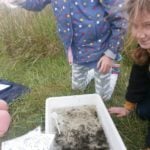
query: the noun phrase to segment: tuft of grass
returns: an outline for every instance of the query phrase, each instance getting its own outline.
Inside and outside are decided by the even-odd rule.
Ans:
[[[16,101],[11,104],[10,105],[10,112],[12,117],[12,121],[8,134],[1,140],[11,139],[23,134],[39,125],[43,126],[44,129],[45,102],[46,98],[53,96],[56,96],[71,95],[70,82],[71,84],[70,73],[70,67],[66,62],[62,51],[61,55],[60,55],[55,58],[51,57],[41,58],[35,63],[22,61],[21,63],[17,63],[14,67],[11,63],[15,63],[13,59],[11,59],[5,55],[0,57],[4,58],[6,59],[1,59],[0,62],[2,64],[0,67],[1,70],[4,70],[4,72],[1,72],[0,77],[2,79],[4,79],[18,83],[20,83],[27,86],[31,89],[31,92],[21,97]],[[5,67],[5,64],[7,64],[7,67]]]
[[[48,55],[54,56],[58,54],[62,48],[62,44],[60,44],[60,42],[56,32],[56,28],[55,21],[54,17],[51,12],[51,8],[47,7],[46,9],[41,12],[31,12],[21,9],[9,9],[4,7],[0,9],[0,14],[1,12],[0,18],[1,22],[0,23],[0,38],[1,52],[6,53],[13,57],[14,59],[18,59],[18,57],[25,60],[32,59],[32,61],[35,61],[41,57],[45,57]]]

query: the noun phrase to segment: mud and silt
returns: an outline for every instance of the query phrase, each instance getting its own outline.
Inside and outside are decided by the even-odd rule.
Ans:
[[[100,121],[99,121],[97,116],[96,107],[94,106],[90,106],[84,105],[86,106],[74,107],[64,108],[52,110],[57,113],[57,119],[60,130],[60,134],[57,132],[55,139],[55,150],[109,150],[109,146],[102,127]]]

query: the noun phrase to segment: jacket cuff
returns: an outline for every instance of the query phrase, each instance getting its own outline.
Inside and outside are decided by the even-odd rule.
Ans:
[[[130,111],[134,110],[136,106],[136,103],[133,103],[127,100],[126,101],[124,105],[124,109],[125,108]]]
[[[116,58],[116,54],[115,54],[109,49],[105,51],[104,54],[112,59],[115,59]]]

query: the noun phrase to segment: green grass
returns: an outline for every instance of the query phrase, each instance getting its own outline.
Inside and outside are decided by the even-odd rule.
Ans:
[[[31,92],[21,97],[16,101],[10,104],[10,113],[12,117],[11,125],[9,130],[5,137],[0,140],[2,141],[7,140],[24,134],[31,130],[40,125],[44,128],[44,124],[45,102],[45,98],[53,96],[64,96],[74,94],[71,90],[71,78],[70,80],[71,70],[68,64],[64,55],[64,51],[56,34],[55,21],[53,16],[49,11],[49,7],[40,13],[35,13],[29,12],[22,10],[10,10],[3,8],[0,11],[0,20],[1,18],[0,27],[0,78],[23,84],[27,86],[31,89]],[[112,117],[128,150],[138,150],[143,149],[144,145],[144,139],[147,128],[147,122],[141,121],[134,113],[128,117],[119,119],[113,116]],[[124,101],[124,96],[126,88],[130,70],[131,62],[128,57],[130,47],[127,45],[125,45],[125,50],[123,54],[123,58],[122,69],[121,74],[111,101],[107,102],[106,105],[107,107],[114,106],[118,106],[123,105]],[[86,93],[94,93],[94,84],[92,83],[87,87]]]
[[[1,58],[0,63],[1,64],[0,68],[1,70],[5,70],[0,74],[0,78],[5,79],[19,83],[21,83],[27,86],[31,89],[31,92],[27,94],[23,97],[10,105],[10,112],[13,118],[12,122],[7,138],[11,138],[20,135],[37,126],[43,124],[45,107],[44,109],[45,104],[45,100],[47,97],[54,96],[70,95],[71,94],[70,85],[70,69],[65,60],[63,54],[55,58],[49,57],[39,59],[36,63],[32,64],[31,62],[22,62],[18,63],[14,66],[11,64],[15,63],[13,60],[3,56],[3,61]],[[7,64],[7,66],[4,65]]]

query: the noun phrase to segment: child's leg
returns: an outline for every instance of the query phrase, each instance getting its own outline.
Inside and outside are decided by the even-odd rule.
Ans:
[[[9,127],[11,120],[10,113],[9,115],[8,111],[4,110],[0,110],[0,137],[4,136],[4,135],[7,131]]]
[[[142,119],[145,120],[149,120],[150,122],[150,97],[148,98],[146,98],[137,104],[136,111],[137,115]]]
[[[145,147],[150,149],[150,122],[148,123],[148,127],[147,134],[145,140]]]
[[[111,75],[110,85],[111,91],[112,94],[110,95],[112,95],[115,88],[119,74],[120,74],[120,64],[114,64],[112,68]]]
[[[0,110],[8,110],[8,105],[4,100],[0,100]]]
[[[147,98],[143,99],[142,101],[138,103],[136,108],[136,112],[139,117],[144,120],[149,120],[150,121],[150,94],[148,94]],[[150,122],[149,123],[149,124],[147,132],[148,132],[145,140],[145,144],[146,148],[150,148]]]
[[[112,67],[111,73],[110,86],[110,97],[111,97],[114,91],[118,78],[118,77],[120,73],[120,66],[119,62],[122,60],[122,56],[119,54],[118,54],[115,61],[114,62],[113,66]]]
[[[95,70],[95,89],[96,93],[100,95],[104,101],[109,100],[111,97],[112,92],[110,87],[111,75],[111,70],[110,72],[106,74],[102,74],[97,70]]]
[[[72,89],[75,90],[81,90],[81,91],[85,90],[86,87],[88,83],[87,84],[87,79],[89,68],[87,67],[75,64],[73,64],[72,67]]]

